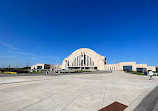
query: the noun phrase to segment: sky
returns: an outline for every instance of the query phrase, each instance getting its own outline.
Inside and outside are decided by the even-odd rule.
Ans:
[[[22,67],[26,66],[27,62],[31,65],[38,63],[58,64],[62,64],[63,59],[70,55],[71,53],[79,48],[89,48],[106,57],[108,63],[117,63],[122,62],[135,61],[139,64],[145,64],[158,66],[158,0],[0,0],[0,67],[7,67],[9,64],[12,67]]]

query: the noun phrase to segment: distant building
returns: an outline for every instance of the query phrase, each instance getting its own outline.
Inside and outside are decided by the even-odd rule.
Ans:
[[[156,72],[158,72],[158,66],[156,66]]]
[[[61,65],[57,65],[49,64],[37,64],[32,66],[31,65],[31,69],[40,70],[57,70],[61,69]]]
[[[40,70],[44,69],[42,70],[46,69],[50,69],[50,65],[48,64],[37,64],[32,66],[31,65],[31,69],[42,69]]]
[[[51,65],[50,69],[53,70],[61,70],[61,65],[52,65],[51,63],[50,67]]]
[[[106,64],[105,66],[105,70],[119,70],[130,71],[134,71],[141,72],[146,71],[149,70],[147,71],[153,70],[151,71],[156,71],[156,67],[154,66],[147,66],[147,64],[136,64],[136,62],[121,62],[117,64]]]
[[[147,66],[147,64],[136,64],[136,62],[121,62],[117,64],[107,64],[107,61],[105,56],[102,56],[94,51],[90,49],[86,48],[83,48],[79,49],[75,51],[69,56],[63,60],[62,67],[62,69],[65,69],[67,67],[69,69],[89,69],[106,70],[117,70],[132,71],[136,71],[140,72],[138,71],[149,70],[156,71],[156,67],[154,66]]]
[[[117,64],[107,64],[107,60],[105,56],[103,56],[88,48],[81,48],[77,50],[73,52],[73,53],[63,60],[62,65],[58,65],[42,64],[37,64],[32,66],[31,69],[49,69],[53,70],[68,69],[75,69],[82,70],[80,69],[91,70],[117,70],[132,71],[136,71],[140,72],[150,70],[154,71],[158,70],[156,67],[157,66],[147,66],[147,64],[136,64],[136,62],[121,62]]]

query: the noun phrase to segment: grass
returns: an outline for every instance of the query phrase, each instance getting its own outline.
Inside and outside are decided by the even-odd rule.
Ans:
[[[79,70],[81,71],[74,71],[77,72],[93,72],[91,71]]]
[[[127,71],[129,72],[125,72],[128,73],[138,75],[145,75],[141,72],[131,71]]]
[[[31,73],[46,73],[44,72],[28,72]]]
[[[125,72],[128,73],[138,75],[145,75],[141,72],[131,71],[127,71],[129,72]],[[152,76],[156,76],[156,74],[155,74]],[[157,76],[158,76],[158,75],[157,74]]]
[[[156,74],[152,75],[155,76],[156,76]],[[158,77],[158,74],[157,75]]]

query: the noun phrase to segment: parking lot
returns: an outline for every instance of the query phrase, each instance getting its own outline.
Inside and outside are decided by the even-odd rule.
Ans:
[[[139,103],[138,98],[142,98],[150,91],[157,85],[158,79],[156,76],[154,81],[148,80],[148,77],[144,76],[129,74],[119,71],[118,71],[114,73],[105,72],[95,73],[92,74],[86,73],[52,75],[46,75],[22,76],[0,77],[0,111],[96,111],[116,101],[126,105],[130,107],[130,105],[134,107],[133,102],[135,104]]]

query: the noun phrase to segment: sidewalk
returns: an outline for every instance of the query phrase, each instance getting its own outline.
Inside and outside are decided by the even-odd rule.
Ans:
[[[71,75],[49,76],[19,76],[11,77],[18,80],[28,80],[26,81],[22,81],[18,83],[4,84],[0,85],[0,111],[57,111],[97,111],[103,108],[116,101],[125,105],[129,106],[136,101],[138,97],[143,94],[146,90],[151,89],[157,85],[158,79],[157,77],[154,77],[155,81],[148,80],[148,77],[125,73],[121,71],[118,71],[114,73],[84,74]],[[10,77],[0,77],[0,82],[6,81],[10,79]]]

